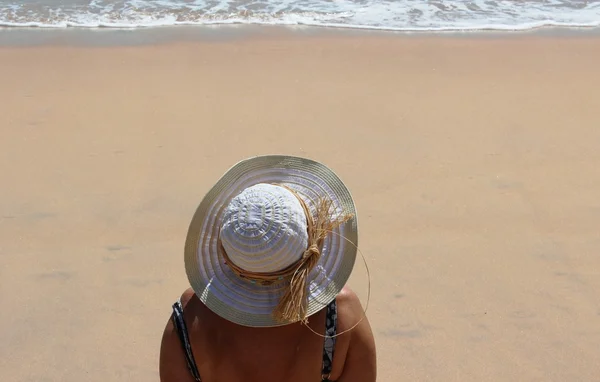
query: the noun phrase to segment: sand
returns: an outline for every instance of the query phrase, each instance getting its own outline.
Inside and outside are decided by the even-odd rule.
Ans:
[[[350,36],[283,36],[123,47],[48,46],[0,49],[0,381],[156,381],[160,335],[174,301],[187,285],[182,253],[187,227],[200,198],[228,167],[247,156],[271,153],[302,155],[327,163],[349,184],[359,210],[360,246],[370,266],[372,290],[368,313],[378,343],[379,381],[598,381],[600,366],[600,38],[544,37],[520,34],[489,38],[421,37],[357,34]],[[359,261],[350,284],[366,298],[365,270]]]

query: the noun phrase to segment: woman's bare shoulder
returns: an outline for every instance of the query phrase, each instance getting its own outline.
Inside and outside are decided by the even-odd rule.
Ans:
[[[357,294],[348,287],[344,287],[337,297],[338,307],[338,333],[348,332],[340,336],[339,340],[347,349],[345,358],[343,362],[343,368],[337,380],[340,382],[352,382],[356,381],[367,382],[374,382],[376,379],[376,351],[374,338],[368,318],[365,314],[363,306]]]
[[[187,304],[192,298],[196,297],[195,293],[192,288],[187,288],[181,295],[181,296],[180,300],[183,306],[187,305]]]
[[[348,329],[355,325],[360,319],[366,319],[363,306],[357,294],[349,287],[345,286],[337,296],[338,318],[338,331],[343,331]]]
[[[161,382],[193,382],[194,380],[188,370],[185,361],[185,357],[178,334],[173,323],[171,314],[166,321],[161,341],[159,359],[159,373]],[[181,297],[181,303],[185,306],[191,298],[186,290]]]
[[[354,309],[358,308],[362,309],[361,303],[359,298],[355,292],[348,286],[344,286],[344,287],[337,296],[338,304],[342,303],[342,304],[353,307]]]

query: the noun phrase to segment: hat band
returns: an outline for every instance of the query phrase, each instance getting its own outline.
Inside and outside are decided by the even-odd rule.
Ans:
[[[275,319],[282,322],[306,321],[306,317],[308,301],[307,286],[308,276],[320,259],[323,242],[329,232],[353,217],[352,213],[344,215],[340,218],[333,219],[331,209],[333,202],[327,198],[321,198],[317,204],[316,219],[312,215],[306,203],[296,191],[287,186],[280,184],[274,184],[288,190],[297,198],[304,210],[307,220],[308,246],[298,261],[283,269],[271,272],[256,272],[248,271],[236,265],[228,256],[221,242],[220,237],[218,239],[218,252],[224,259],[226,265],[239,277],[261,285],[267,286],[284,279],[290,278],[290,281],[278,305],[273,312]]]

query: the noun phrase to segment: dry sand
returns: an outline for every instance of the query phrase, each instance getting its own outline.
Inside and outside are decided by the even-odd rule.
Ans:
[[[362,247],[372,274],[372,297],[368,314],[377,338],[380,381],[599,381],[600,371],[600,38],[550,38],[520,35],[503,38],[426,38],[366,35],[347,37],[275,37],[231,41],[102,48],[57,46],[0,49],[0,380],[5,382],[156,381],[160,335],[174,301],[186,286],[182,249],[189,219],[203,194],[230,165],[250,155],[284,153],[311,157],[329,164],[349,184],[358,205]],[[365,271],[359,262],[352,283],[365,298]]]

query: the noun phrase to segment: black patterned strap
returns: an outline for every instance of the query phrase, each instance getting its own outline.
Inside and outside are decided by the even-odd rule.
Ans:
[[[337,328],[337,306],[335,298],[326,308],[326,321],[325,336],[323,352],[322,377],[322,381],[328,382],[329,380],[332,369],[332,364],[335,348]]]
[[[173,311],[172,320],[174,324],[181,342],[184,351],[187,364],[190,371],[196,382],[202,382],[196,364],[189,339],[187,328],[183,316],[183,308],[179,299],[173,306]]]

